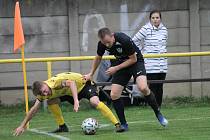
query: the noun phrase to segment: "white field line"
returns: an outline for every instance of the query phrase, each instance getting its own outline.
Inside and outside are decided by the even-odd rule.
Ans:
[[[46,132],[35,129],[28,129],[28,131],[29,131],[40,134],[45,135],[56,138],[59,140],[71,140],[69,138],[62,136],[51,133]]]
[[[171,122],[169,121],[184,121],[197,120],[201,120],[210,119],[210,117],[196,117],[198,118],[193,118],[179,119],[168,119],[169,123]],[[128,122],[128,124],[135,124],[138,123],[136,124],[141,123],[152,123],[157,121],[158,120],[154,120],[152,121],[138,121]],[[98,127],[101,128],[111,126],[111,124],[102,124]]]
[[[210,119],[210,117],[196,117],[194,118],[186,118],[180,119],[182,118],[178,119],[180,118],[174,119],[168,119],[169,123],[170,126],[170,122],[173,121],[183,121],[198,120],[203,120]],[[157,122],[156,118],[155,120],[141,121],[136,121],[128,122],[128,124],[134,124],[137,123],[135,124],[142,123],[152,123]],[[112,124],[110,123],[108,124],[99,124],[99,128],[102,128],[112,126]],[[72,126],[68,126],[71,128],[79,127],[82,125],[74,125]],[[43,128],[38,128],[41,129],[46,129],[50,127],[41,127]]]
[[[62,136],[51,133],[47,133],[47,132],[36,129],[27,129],[30,131],[36,133],[45,135],[50,136],[56,138],[60,140],[69,140],[71,139],[63,136]],[[167,120],[170,122],[171,121],[184,121],[197,120],[201,120],[210,119],[210,117],[197,117],[195,118],[178,119],[171,119]],[[152,123],[157,121],[158,120],[154,120],[152,121],[138,121],[128,122],[128,124],[132,124],[145,123]],[[100,124],[99,128],[102,128],[111,126],[113,124]],[[48,127],[41,127],[43,128],[39,128],[39,129],[50,128]],[[74,127],[78,126],[77,127],[81,125],[74,125]],[[71,128],[73,128],[72,126]]]

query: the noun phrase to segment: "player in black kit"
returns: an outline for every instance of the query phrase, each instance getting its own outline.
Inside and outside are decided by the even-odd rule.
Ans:
[[[154,95],[148,87],[147,82],[146,73],[144,64],[144,60],[140,50],[138,48],[134,43],[130,37],[123,33],[117,32],[115,33],[111,32],[109,28],[103,28],[98,31],[98,36],[100,40],[98,43],[97,54],[94,60],[90,73],[83,76],[87,80],[92,79],[95,72],[101,61],[102,57],[105,52],[105,50],[109,52],[110,55],[114,55],[117,59],[111,62],[111,67],[107,68],[106,74],[113,76],[111,90],[111,97],[113,104],[115,110],[121,123],[122,131],[128,131],[128,125],[125,117],[124,110],[124,106],[120,97],[123,89],[127,84],[131,78],[133,76],[138,88],[144,95],[146,100],[153,110],[158,120],[162,126],[166,126],[168,123],[167,119],[162,115],[159,108]]]

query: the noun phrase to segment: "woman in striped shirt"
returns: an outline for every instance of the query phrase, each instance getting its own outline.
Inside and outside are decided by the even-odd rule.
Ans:
[[[166,47],[167,42],[168,34],[167,28],[162,24],[161,19],[161,12],[157,10],[153,10],[155,11],[150,12],[150,22],[149,22],[145,25],[134,35],[133,40],[135,44],[139,47],[143,54],[160,54],[165,53],[167,52]],[[165,57],[162,57],[158,58],[145,58],[145,64],[147,75],[147,79],[150,80],[165,80],[167,71],[167,58]],[[150,89],[154,92],[158,104],[160,107],[162,103],[163,89],[163,83],[159,83],[155,84],[151,84],[149,85]]]

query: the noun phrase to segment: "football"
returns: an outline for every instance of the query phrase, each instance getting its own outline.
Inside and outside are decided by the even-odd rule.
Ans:
[[[99,126],[98,121],[96,119],[92,118],[89,118],[85,119],[82,123],[81,128],[82,126],[82,131],[83,131],[85,135],[94,135],[95,134],[97,129]]]

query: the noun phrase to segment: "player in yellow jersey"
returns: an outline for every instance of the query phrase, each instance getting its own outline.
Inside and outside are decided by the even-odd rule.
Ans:
[[[37,99],[36,99],[35,103],[30,110],[20,125],[20,126],[15,129],[14,133],[15,137],[23,133],[26,127],[26,125],[32,118],[36,113],[38,110],[40,106],[42,101],[46,99],[47,101],[49,111],[50,110],[54,117],[59,127],[55,131],[51,131],[55,133],[58,132],[67,132],[69,131],[67,126],[64,121],[64,119],[60,108],[58,104],[63,101],[67,101],[72,104],[73,104],[73,108],[75,112],[77,112],[79,108],[79,100],[83,98],[85,98],[89,100],[91,104],[92,105],[101,112],[103,116],[107,118],[114,124],[116,128],[116,132],[121,132],[123,131],[118,121],[112,112],[104,103],[99,100],[96,87],[94,83],[90,81],[85,81],[82,75],[78,73],[69,72],[63,73],[58,74],[51,78],[45,81],[37,81],[33,83],[32,90]]]

